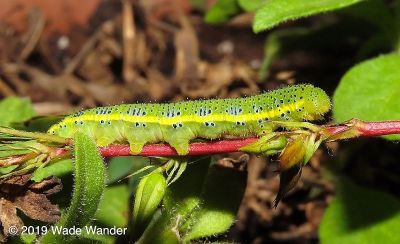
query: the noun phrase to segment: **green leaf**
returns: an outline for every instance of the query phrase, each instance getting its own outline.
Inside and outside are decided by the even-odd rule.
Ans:
[[[39,168],[35,170],[31,179],[36,182],[39,182],[46,178],[50,176],[54,176],[61,177],[72,172],[73,170],[73,164],[72,160],[68,159],[64,160],[62,160],[48,166],[47,167]]]
[[[136,235],[141,234],[150,222],[157,208],[160,204],[164,196],[167,186],[167,182],[163,175],[157,172],[153,172],[146,176],[141,179],[138,186],[135,194],[135,198],[133,212],[133,226],[132,228]]]
[[[336,122],[343,122],[350,119],[355,118],[367,121],[400,120],[400,108],[398,100],[400,96],[400,55],[384,55],[361,63],[355,66],[346,73],[341,80],[339,85],[336,90],[333,99],[333,114]],[[384,138],[395,140],[400,139],[400,135],[391,135]]]
[[[241,10],[236,0],[218,0],[207,12],[205,18],[205,22],[207,23],[214,24],[218,24],[223,23],[227,21],[232,17],[240,12]]]
[[[29,100],[30,99],[26,99],[14,97],[8,97],[1,101],[0,102],[0,126],[9,126],[13,123],[17,122],[21,122],[29,119],[35,116],[35,112]]]
[[[129,199],[130,193],[127,185],[125,184],[123,185],[110,186],[105,189],[104,194],[99,204],[98,210],[95,217],[96,221],[100,223],[105,226],[110,227],[116,226],[117,227],[126,227],[128,220],[128,211]]]
[[[201,204],[196,213],[192,213],[184,226],[190,229],[184,238],[185,241],[193,240],[198,238],[210,236],[226,232],[230,226],[234,223],[235,217],[243,196],[246,184],[246,174],[236,170],[215,166],[210,168],[203,190]]]
[[[264,3],[268,1],[269,0],[238,0],[238,2],[241,8],[245,10],[246,12],[250,12],[258,10],[259,8],[263,6]]]
[[[85,231],[85,228],[82,228],[82,235],[77,238],[71,238],[62,242],[64,244],[89,244],[87,243],[94,244],[114,244],[116,241],[116,237],[118,236],[113,236],[101,234],[88,233],[88,231]]]
[[[4,167],[0,167],[0,176],[6,174],[10,173],[11,172],[19,166],[17,165],[12,165],[10,166]]]
[[[77,133],[74,137],[75,173],[75,185],[71,203],[68,213],[63,218],[60,222],[64,226],[84,226],[92,219],[96,212],[105,187],[105,168],[103,160],[92,138],[82,133]]]
[[[321,243],[327,244],[342,243],[400,243],[400,235],[396,232],[400,227],[400,200],[392,195],[382,192],[358,186],[346,179],[342,179],[339,185],[336,197],[327,209],[324,215],[320,226],[319,233]]]
[[[331,11],[336,9],[340,9],[357,3],[363,0],[306,0],[308,1],[300,0],[268,0],[258,12],[257,10],[254,20],[253,25],[253,29],[255,33],[260,32],[264,30],[269,29],[283,22],[300,18],[324,12]]]
[[[111,184],[120,180],[132,173],[148,165],[149,165],[149,158],[143,157],[134,156],[130,156],[128,157],[115,157],[111,158],[107,168],[108,175],[107,180],[107,184]]]
[[[34,234],[22,234],[18,236],[14,236],[10,241],[9,239],[7,243],[12,244],[31,244],[35,243],[36,239],[36,235]]]
[[[203,158],[195,157],[191,157],[188,162],[187,168],[184,174],[175,182],[167,188],[163,201],[164,211],[156,213],[151,222],[138,242],[139,243],[179,243],[181,236],[178,227],[183,223],[185,218],[198,206],[201,201],[200,197],[205,179],[211,162],[210,157]]]
[[[170,212],[165,212],[167,211],[161,212],[159,209],[155,214],[151,222],[139,240],[134,243],[141,244],[154,243],[173,244],[177,244],[181,243],[179,234],[176,229],[176,224],[179,223]]]
[[[206,178],[210,163],[211,163],[210,157],[200,159],[193,157],[188,160],[189,164],[185,172],[175,183],[168,187],[163,201],[165,208],[170,211],[177,211],[180,215],[184,216],[192,211],[192,209],[196,207],[200,200],[199,196],[201,194],[205,178]]]
[[[82,133],[77,132],[74,137],[74,143],[75,165],[74,164],[75,182],[74,189],[70,206],[67,212],[63,214],[60,221],[55,225],[65,228],[78,227],[82,227],[89,223],[93,218],[96,212],[105,187],[105,167],[101,156],[92,138]],[[50,232],[42,238],[41,243],[49,243],[60,242],[61,237],[54,235]]]

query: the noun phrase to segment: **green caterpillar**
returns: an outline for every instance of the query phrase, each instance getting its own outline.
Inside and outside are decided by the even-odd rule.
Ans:
[[[245,98],[227,99],[216,99],[159,104],[126,104],[89,109],[68,116],[59,123],[52,126],[47,132],[71,139],[77,131],[86,133],[94,138],[98,146],[106,146],[112,143],[118,143],[129,142],[132,154],[139,154],[145,144],[163,142],[170,144],[176,150],[179,155],[187,155],[190,141],[196,138],[215,139],[225,136],[243,137],[251,135],[261,136],[276,129],[272,121],[309,121],[321,119],[323,115],[330,110],[331,103],[329,98],[324,91],[311,85],[304,84],[284,88]]]

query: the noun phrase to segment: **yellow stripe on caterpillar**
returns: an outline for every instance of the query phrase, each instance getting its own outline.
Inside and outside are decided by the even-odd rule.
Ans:
[[[152,116],[128,116],[124,114],[98,115],[83,115],[78,118],[73,117],[69,117],[65,119],[62,123],[64,125],[73,124],[77,121],[99,121],[103,120],[108,121],[120,121],[133,122],[156,123],[162,125],[170,125],[175,124],[181,122],[190,122],[203,123],[209,121],[217,121],[232,122],[241,121],[245,122],[254,121],[261,119],[277,117],[280,113],[277,108],[272,110],[263,112],[263,113],[254,114],[232,115],[221,115],[195,116],[191,115],[172,118],[163,118]],[[287,112],[288,111],[293,112],[300,108],[304,103],[304,101],[298,101],[294,103],[282,106],[280,110]]]

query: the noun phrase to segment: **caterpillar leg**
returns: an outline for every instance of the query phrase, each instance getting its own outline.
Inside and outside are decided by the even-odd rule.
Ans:
[[[146,143],[146,142],[130,141],[128,141],[130,146],[130,150],[133,155],[135,155],[140,154],[143,148]]]
[[[177,151],[178,155],[187,155],[189,152],[189,140],[179,140],[177,141],[167,141],[167,143],[171,146]]]

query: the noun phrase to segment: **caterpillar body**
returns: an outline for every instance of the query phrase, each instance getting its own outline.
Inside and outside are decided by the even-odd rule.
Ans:
[[[145,144],[151,143],[166,142],[174,148],[179,155],[187,155],[190,141],[197,138],[214,139],[226,136],[243,137],[251,135],[261,136],[276,129],[271,121],[310,121],[321,119],[323,115],[330,110],[330,99],[322,89],[306,84],[288,87],[245,98],[198,100],[200,101],[187,101],[175,103],[125,104],[103,107],[99,107],[78,112],[68,116],[59,123],[52,126],[47,132],[66,138],[72,138],[77,131],[83,132],[94,138],[98,146],[106,146],[113,143],[129,142],[132,154],[139,154]]]

